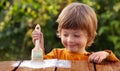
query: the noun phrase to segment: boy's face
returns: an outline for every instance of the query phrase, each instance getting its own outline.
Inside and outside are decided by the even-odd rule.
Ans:
[[[67,50],[71,52],[81,53],[82,51],[84,54],[85,50],[85,46],[86,48],[88,38],[87,35],[86,31],[80,30],[81,29],[76,30],[68,29],[62,29],[60,33],[61,39],[61,41],[64,46],[64,48],[65,46]]]

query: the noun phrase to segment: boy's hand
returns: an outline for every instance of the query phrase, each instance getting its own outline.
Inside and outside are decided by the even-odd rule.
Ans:
[[[100,52],[96,52],[90,55],[88,60],[89,62],[100,63],[109,56],[109,53],[104,51],[98,51]]]
[[[41,41],[40,40],[42,33],[35,30],[32,32],[32,41],[35,45],[35,41],[37,40]]]
[[[40,46],[44,51],[44,40],[43,33],[41,32],[39,32],[35,30],[32,32],[32,41],[35,46],[35,41],[38,40],[39,40],[41,45]]]

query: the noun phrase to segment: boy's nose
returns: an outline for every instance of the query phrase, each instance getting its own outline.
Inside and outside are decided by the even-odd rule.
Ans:
[[[74,41],[73,37],[69,36],[71,37],[68,37],[67,41],[70,43],[74,42]]]

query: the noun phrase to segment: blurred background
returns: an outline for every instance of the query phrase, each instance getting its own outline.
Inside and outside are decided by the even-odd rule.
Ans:
[[[31,36],[32,32],[33,31],[36,24],[40,24],[42,29],[42,31],[44,34],[45,48],[45,52],[46,54],[52,50],[54,48],[62,48],[61,42],[59,38],[56,35],[57,29],[58,23],[57,25],[56,20],[59,14],[64,7],[69,4],[73,2],[79,2],[87,4],[93,8],[97,14],[98,20],[98,26],[97,35],[95,41],[95,43],[90,47],[86,49],[89,51],[97,51],[104,50],[108,49],[113,51],[118,58],[120,59],[120,0],[0,0],[0,61],[7,60],[22,60],[31,59],[31,51],[34,47]]]

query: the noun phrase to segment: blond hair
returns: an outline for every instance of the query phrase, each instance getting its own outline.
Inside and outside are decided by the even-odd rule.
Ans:
[[[90,46],[93,42],[96,35],[97,25],[97,19],[96,14],[93,9],[89,6],[85,4],[79,3],[73,3],[69,5],[64,8],[59,16],[57,20],[58,24],[58,30],[57,28],[58,34],[60,37],[60,33],[61,29],[75,29],[73,30],[77,29],[86,30],[89,38],[87,44],[87,46]]]

